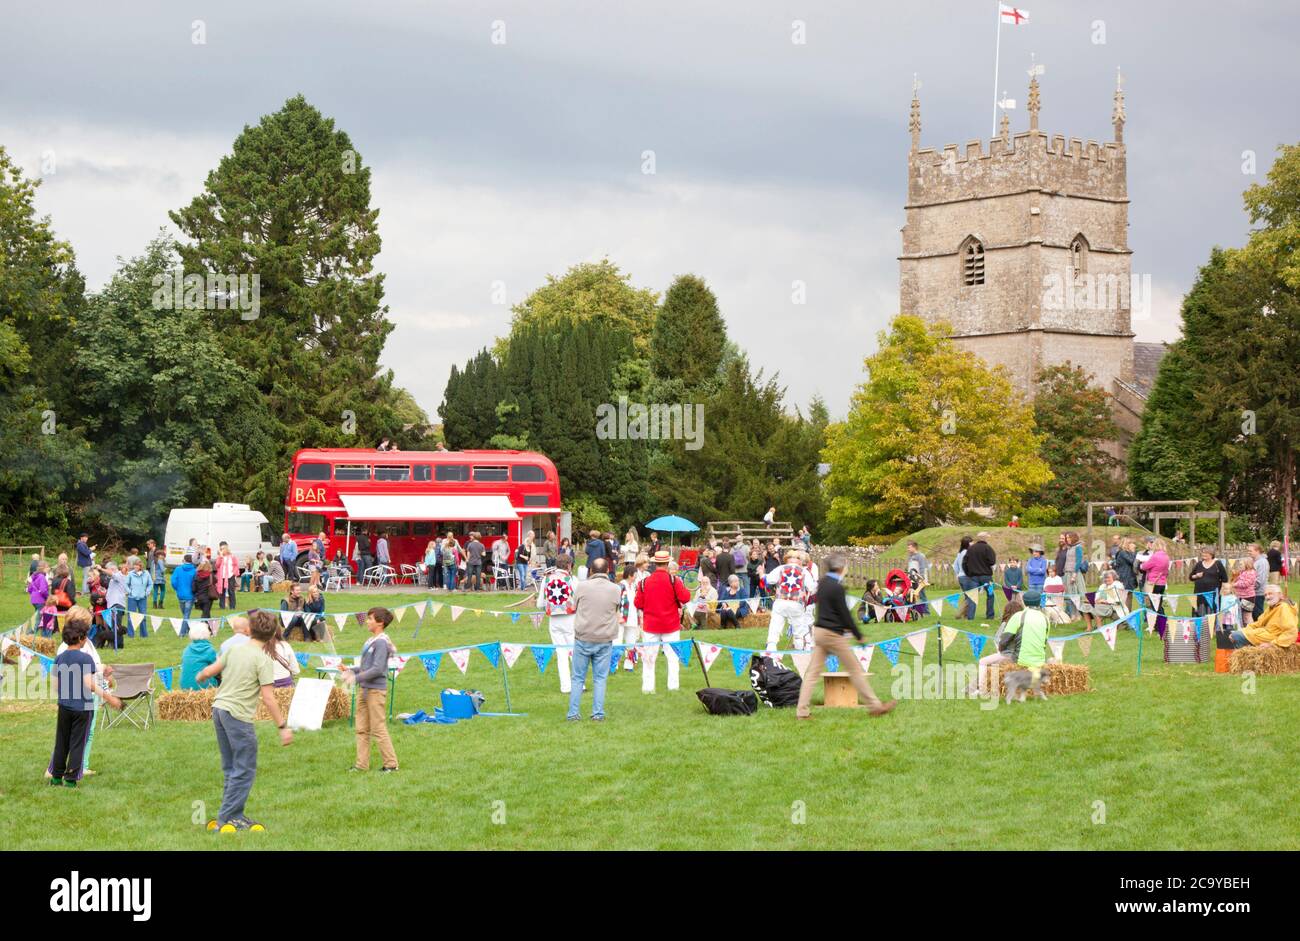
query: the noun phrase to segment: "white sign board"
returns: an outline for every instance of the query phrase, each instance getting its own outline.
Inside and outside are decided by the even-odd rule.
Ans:
[[[303,678],[297,681],[290,707],[287,722],[288,727],[294,730],[321,730],[324,714],[333,684],[332,680]]]

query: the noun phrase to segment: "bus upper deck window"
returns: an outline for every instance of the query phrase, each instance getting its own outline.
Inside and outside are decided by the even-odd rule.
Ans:
[[[331,473],[331,464],[310,462],[297,465],[296,480],[311,481],[326,481],[330,479]]]

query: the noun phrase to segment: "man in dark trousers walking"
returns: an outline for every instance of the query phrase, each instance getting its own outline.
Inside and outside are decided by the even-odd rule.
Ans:
[[[859,696],[866,701],[871,716],[881,716],[895,709],[896,701],[881,702],[874,692],[847,636],[850,632],[858,641],[862,639],[847,603],[842,580],[847,560],[842,553],[832,553],[826,560],[827,573],[819,581],[816,592],[816,618],[814,624],[812,657],[802,682],[796,713],[798,719],[811,719],[810,704],[813,689],[822,675],[827,655],[835,655],[842,669],[846,669]]]
[[[990,537],[987,532],[981,532],[969,548],[964,559],[964,572],[978,590],[985,595],[986,611],[985,618],[992,620],[995,616],[994,597],[989,588],[996,563],[996,553],[986,540]],[[969,619],[974,619],[976,604],[972,603],[969,613]]]

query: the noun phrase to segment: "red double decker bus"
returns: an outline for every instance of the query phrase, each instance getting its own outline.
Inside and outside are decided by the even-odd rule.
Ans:
[[[332,558],[339,547],[350,561],[357,536],[364,531],[371,537],[372,548],[379,534],[387,537],[393,566],[420,563],[429,540],[452,531],[463,544],[469,531],[481,532],[486,547],[504,533],[513,551],[526,531],[533,530],[539,538],[558,527],[561,494],[555,465],[541,453],[501,450],[433,451],[385,451],[339,448],[299,450],[294,458],[286,501],[285,526],[304,563],[311,540],[323,531],[327,537],[327,554]]]

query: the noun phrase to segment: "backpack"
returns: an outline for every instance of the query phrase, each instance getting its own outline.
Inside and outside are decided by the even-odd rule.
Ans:
[[[755,693],[749,690],[736,690],[721,688],[707,688],[697,691],[697,696],[710,715],[751,715],[756,713],[758,705]]]
[[[798,674],[772,658],[757,653],[751,658],[750,671],[750,683],[758,698],[768,707],[784,707],[797,705],[801,689],[802,681]]]
[[[72,607],[74,602],[69,595],[68,588],[70,584],[70,579],[66,577],[57,583],[51,595],[51,599],[56,606],[63,610]]]
[[[1078,554],[1076,568],[1079,573],[1083,574],[1088,572],[1089,568],[1089,562],[1085,556],[1081,545],[1075,547]]]

